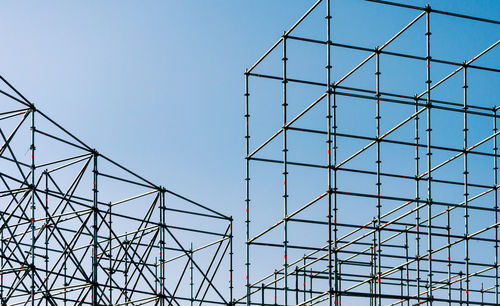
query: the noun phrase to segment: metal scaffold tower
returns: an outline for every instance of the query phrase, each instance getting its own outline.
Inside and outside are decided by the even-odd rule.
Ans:
[[[319,0],[250,68],[245,71],[246,181],[246,293],[236,303],[253,305],[499,305],[499,277],[498,136],[500,68],[500,21],[439,10],[429,6],[422,7],[377,0],[357,1]],[[346,22],[362,13],[353,9],[337,13],[345,17],[333,18],[336,7],[346,2],[369,7],[371,11],[360,19],[388,9],[396,21],[409,16],[402,28],[395,29],[375,46],[366,46],[354,36],[352,44],[337,39],[347,28]],[[470,36],[457,32],[464,49],[436,56],[442,45],[450,43],[440,36],[440,27],[452,32],[455,22],[472,30],[480,24],[488,29]],[[474,53],[468,47],[476,43]]]
[[[112,160],[89,146],[46,115],[4,79],[0,76],[1,107],[0,112],[0,164],[1,242],[0,299],[2,305],[191,305],[212,304],[227,305],[232,299],[232,218],[224,215],[148,180]]]

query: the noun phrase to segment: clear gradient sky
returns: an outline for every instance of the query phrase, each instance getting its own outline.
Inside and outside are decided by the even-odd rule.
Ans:
[[[236,251],[235,262],[238,274],[243,272],[244,254],[244,126],[243,71],[255,62],[303,13],[314,1],[282,0],[223,1],[219,0],[153,1],[18,1],[2,2],[0,36],[2,40],[0,51],[0,73],[48,115],[86,142],[95,146],[99,151],[151,180],[235,218]],[[463,0],[443,1],[433,0],[428,3],[440,9],[495,19],[500,18],[500,2],[495,0]],[[391,28],[388,11],[374,10],[370,14],[385,24],[384,31]],[[352,5],[353,15],[361,1],[343,0],[343,7]],[[362,32],[361,28],[353,29],[345,28],[343,34]],[[424,6],[425,1],[400,1]],[[361,45],[371,46],[372,41]]]

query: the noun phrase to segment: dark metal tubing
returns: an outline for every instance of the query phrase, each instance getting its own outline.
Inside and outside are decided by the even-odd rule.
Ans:
[[[327,161],[328,163],[327,190],[331,190],[336,183],[336,171],[334,168],[332,178],[332,158],[335,165],[336,161],[336,138],[332,139],[332,127],[334,132],[336,128],[336,111],[335,96],[332,101],[333,87],[332,89],[331,71],[332,67],[331,62],[331,12],[331,1],[327,0],[326,5],[326,28],[327,32],[326,43],[326,85],[327,109],[326,113],[327,125],[327,138],[326,142],[327,146]],[[336,244],[337,220],[336,198],[330,191],[328,194],[328,213],[327,211],[328,224],[328,289],[337,291],[338,287],[338,274],[337,276],[338,258],[337,253],[334,254],[334,260],[332,266],[332,253],[336,246],[331,244]],[[329,306],[338,303],[338,296],[335,294],[332,302],[332,293],[328,297]],[[332,217],[334,220],[334,227],[332,227]],[[314,104],[320,101],[318,98]],[[334,236],[332,238],[332,230]],[[332,114],[332,107],[333,109],[333,117]],[[332,117],[333,119],[333,127],[332,124]],[[334,216],[332,215],[332,208]]]
[[[163,192],[162,206],[165,202],[164,197],[165,192],[178,198],[187,206],[183,209],[165,208],[160,212],[161,224],[164,232],[174,228],[179,231],[189,231],[198,235],[221,235],[229,252],[218,259],[218,263],[205,273],[210,281],[209,287],[219,293],[220,300],[207,299],[207,290],[203,298],[194,300],[201,303],[227,305],[232,298],[232,219],[209,208],[169,190],[159,187],[108,158],[99,154],[38,109],[0,76],[0,80],[7,84],[21,99],[2,91],[5,97],[30,108],[0,111],[0,122],[10,116],[22,116],[9,136],[5,136],[0,128],[0,133],[4,141],[0,153],[1,159],[17,168],[13,174],[0,171],[0,179],[5,189],[0,191],[0,195],[6,202],[0,215],[2,221],[1,246],[0,296],[2,305],[34,304],[41,305],[65,305],[77,303],[84,305],[113,305],[118,302],[139,304],[148,301],[167,301],[171,304],[180,305],[178,301],[191,300],[181,296],[177,297],[166,288],[163,294],[158,294],[146,275],[153,275],[154,264],[147,262],[151,251],[160,249],[155,247],[160,230],[149,225],[157,223],[152,218],[156,201],[152,203],[147,215],[143,218],[112,211],[112,207],[156,192]],[[100,174],[116,183],[131,183],[150,190],[143,194],[113,203],[98,201],[98,178]],[[40,147],[46,139],[81,150],[82,154],[49,161],[39,165],[35,164],[35,136]],[[187,227],[170,225],[166,221],[166,211],[210,218],[211,227],[218,220],[229,223],[230,234],[220,232],[214,228],[204,231],[203,226]],[[31,159],[30,164],[19,162],[12,139],[17,138],[20,130],[29,127],[24,124],[27,118],[32,119],[29,125],[31,137],[30,145]],[[229,259],[231,280],[229,298],[221,295],[214,282],[223,261]],[[123,221],[137,222],[141,224],[130,241],[123,235],[116,233],[112,225],[112,216]],[[97,166],[98,156],[139,180],[122,179],[114,174],[99,173]],[[55,172],[63,172],[69,166],[83,162],[73,179],[69,179],[67,189],[61,188],[54,176]],[[35,127],[35,115],[46,120],[37,120],[38,125],[48,124],[56,127],[64,136],[49,134]],[[86,188],[87,195],[75,195],[76,189],[83,190],[83,178],[87,172],[92,172],[92,188]],[[113,273],[125,273],[124,287],[111,277]],[[165,250],[185,253],[185,249],[164,246],[163,255]],[[190,205],[203,209],[209,213],[189,210]],[[35,169],[57,164],[56,168],[37,171]],[[104,228],[110,232],[107,237],[100,236]],[[154,238],[147,243],[142,242],[146,235]],[[199,250],[211,247],[210,243],[196,249]],[[49,199],[55,199],[56,203],[49,207]],[[174,286],[177,290],[181,284],[180,278]],[[119,296],[113,295],[113,291],[121,291]],[[7,151],[12,157],[1,156]],[[23,167],[30,168],[29,172],[25,174]],[[143,285],[139,275],[146,280]],[[179,240],[170,233],[171,239]],[[156,282],[159,277],[150,280]],[[161,263],[175,260],[170,259]]]
[[[336,47],[344,48],[362,51],[371,52],[376,52],[376,49],[347,44],[337,43],[332,42],[330,45]],[[378,50],[379,53],[389,55],[411,59],[426,61],[425,57],[418,56],[396,52],[386,51],[382,50]],[[325,41],[289,35],[288,38],[295,40],[309,42],[319,44],[326,44]],[[437,59],[432,58],[431,61],[432,62],[457,66],[462,66],[462,63],[455,62],[447,60]],[[467,66],[470,68],[488,71],[495,72],[500,72],[500,69],[489,67],[478,66],[472,65]]]
[[[352,93],[352,91],[366,93],[374,93],[376,92],[364,89],[336,85],[336,89],[343,89],[348,91],[336,91],[338,95],[348,96],[356,98],[361,98],[369,100],[376,100],[373,95],[361,95]],[[431,103],[437,103],[433,104],[433,108],[463,113],[463,105],[459,103],[431,99]],[[418,97],[407,95],[397,94],[384,92],[380,92],[381,96],[386,96],[421,101],[424,93]],[[290,78],[286,80],[290,82],[320,86],[326,86],[326,83],[308,81]],[[397,99],[381,98],[379,100],[395,103],[413,106],[414,102],[405,101]],[[262,78],[278,80],[282,80],[281,77],[263,74],[255,74],[251,73],[248,75]],[[479,112],[469,111],[470,114],[492,117],[490,116],[496,116],[487,112]],[[485,107],[469,105],[470,108],[487,111],[492,109]],[[441,106],[436,104],[441,104],[460,107],[458,108],[453,108]],[[419,103],[419,106],[425,106],[427,103]],[[448,76],[448,78],[459,71],[457,71]]]
[[[472,16],[465,15],[451,12],[448,12],[440,10],[431,9],[426,7],[422,7],[411,5],[409,5],[382,0],[366,0],[364,1],[372,2],[389,5],[418,10],[426,11],[434,13],[446,15],[456,17],[472,20],[500,25],[500,21],[483,18]]]
[[[428,272],[427,276],[428,280],[428,304],[432,306],[434,297],[433,294],[433,284],[432,261],[432,255],[433,251],[432,242],[432,207],[433,203],[432,196],[432,175],[431,171],[433,171],[431,157],[432,156],[431,149],[431,116],[432,102],[430,101],[431,97],[431,72],[430,68],[431,63],[430,61],[431,57],[430,42],[431,33],[430,26],[430,7],[428,4],[425,11],[426,19],[426,65],[427,69],[426,70],[427,77],[426,84],[427,90],[426,97],[427,101],[426,105],[427,117],[427,125],[426,129],[427,143],[426,141],[427,147],[426,153],[427,157],[427,172],[428,176],[427,185],[427,199],[428,231],[427,233],[428,247],[427,253],[429,254],[428,259]]]
[[[464,261],[451,260],[451,246],[461,244],[469,245],[469,240],[494,244],[496,253],[499,240],[490,238],[487,234],[498,229],[496,196],[497,192],[496,167],[497,108],[470,105],[467,100],[467,82],[464,78],[464,103],[435,100],[431,98],[431,91],[461,70],[476,69],[481,71],[500,72],[500,69],[471,65],[474,61],[498,45],[498,41],[464,64],[431,58],[431,48],[430,14],[436,12],[427,5],[418,16],[380,48],[368,48],[331,42],[329,36],[330,19],[327,13],[327,37],[325,41],[293,36],[286,32],[282,38],[265,56],[280,43],[286,44],[287,39],[327,45],[327,74],[330,73],[329,51],[331,47],[354,49],[373,53],[335,83],[287,78],[285,74],[279,77],[246,71],[246,96],[247,146],[246,154],[247,170],[247,209],[250,195],[248,185],[250,178],[248,170],[251,161],[257,161],[282,164],[286,169],[290,166],[325,168],[334,175],[327,191],[289,214],[285,214],[278,222],[251,238],[247,226],[247,270],[250,262],[249,246],[254,245],[312,251],[299,260],[286,263],[284,267],[250,285],[247,278],[247,305],[252,305],[249,296],[272,287],[285,293],[289,286],[280,287],[276,284],[294,275],[297,283],[300,274],[309,266],[323,262],[327,263],[325,268],[316,272],[311,268],[309,300],[303,299],[301,305],[322,303],[333,298],[335,304],[341,301],[341,297],[354,294],[351,290],[368,283],[372,292],[363,294],[370,300],[370,305],[382,305],[383,300],[398,299],[390,305],[411,305],[410,301],[430,305],[434,302],[456,303],[460,301],[452,298],[452,292],[466,293],[466,302],[471,305],[484,303],[485,292],[497,287],[475,289],[469,285],[471,278],[492,278],[498,283],[498,277],[483,274],[494,269],[498,273],[497,252],[493,263],[475,262],[468,258],[468,246]],[[327,87],[327,91],[289,122],[285,121],[280,129],[254,150],[250,152],[248,122],[249,115],[248,106],[248,76],[253,76],[301,84]],[[287,155],[281,160],[257,156],[257,153],[280,135],[285,138],[289,131],[312,133],[325,135],[334,145],[328,147],[328,156],[336,154],[336,136],[372,141],[370,144],[339,163],[335,160],[324,165],[307,162],[290,161]],[[380,55],[396,56],[426,62],[426,91],[414,96],[380,91]],[[376,113],[376,137],[344,133],[336,133],[335,98],[340,95],[374,101]],[[319,247],[289,244],[286,238],[284,244],[257,241],[270,231],[289,221],[328,227],[330,237],[333,231],[335,238],[330,238],[325,246]],[[461,113],[464,117],[464,148],[456,148],[436,145],[431,142],[432,131],[431,118],[432,109]],[[337,194],[350,197],[356,196],[376,199],[378,212],[372,221],[362,225],[341,223],[337,221],[336,208]],[[381,150],[382,144],[391,144],[415,147],[416,175],[408,175],[381,172]],[[426,26],[426,57],[382,50],[424,15]],[[375,195],[364,192],[340,191],[334,184],[338,170],[370,175],[376,179],[377,190]],[[414,114],[385,133],[380,132],[380,103],[386,102],[407,105],[415,109]],[[469,155],[493,157],[495,177],[493,184],[481,182],[469,183],[467,159]],[[375,59],[376,89],[371,91],[363,88],[344,87],[339,84],[371,59]],[[467,142],[467,117],[471,116],[492,117],[495,123],[492,135],[471,146]],[[294,122],[324,99],[327,105],[327,131],[321,131],[293,126]],[[381,183],[384,176],[416,181],[416,197],[381,195]],[[333,267],[335,273],[340,272],[340,267],[348,267],[345,263],[354,264],[350,259],[358,256],[370,256],[371,277],[356,284],[358,275],[347,272],[333,276],[335,285],[331,285]],[[460,203],[446,203],[432,200],[432,187],[440,184],[464,186],[464,201]],[[433,178],[432,172],[464,156],[464,182]],[[321,200],[328,194],[330,208],[335,215],[327,214],[328,221],[322,221],[311,218],[298,218],[298,214]],[[471,234],[468,230],[468,214],[479,210],[495,212],[495,223]],[[372,146],[376,149],[376,170],[344,168],[345,164]],[[414,121],[415,133],[414,142],[386,139],[386,136],[410,121]],[[456,208],[464,209],[466,227],[464,236],[451,231],[450,212]],[[431,82],[431,67],[433,63],[452,65],[459,68],[437,82]],[[432,150],[456,152],[454,156],[436,165],[432,164]],[[486,205],[470,205],[471,201],[477,200],[490,192],[495,193],[495,204],[492,209]],[[331,282],[327,291],[313,290],[313,277]],[[382,215],[381,206],[383,200],[405,202]],[[421,144],[419,132],[419,118],[426,114],[426,141]],[[493,153],[479,151],[475,148],[491,140],[495,143]],[[410,257],[408,244],[409,236],[416,237],[416,258]],[[399,295],[392,296],[383,293],[385,285],[398,287]],[[420,149],[425,149],[426,172],[421,172]],[[436,247],[432,237],[441,237],[448,241],[444,246]],[[384,265],[382,260],[402,260],[403,264],[396,266]],[[332,255],[346,254],[349,261],[339,260],[332,264]],[[453,272],[452,265],[465,265],[466,274]],[[447,221],[443,226],[433,224],[432,220],[444,215]],[[382,248],[404,249],[404,254],[382,252]],[[336,237],[337,229],[355,229],[340,238]],[[452,16],[487,22],[491,20],[453,14]],[[405,237],[404,247],[391,242],[397,237]],[[481,302],[471,300],[469,293],[481,293]],[[473,196],[468,196],[471,187],[485,189]],[[426,239],[427,251],[421,252],[420,239]],[[427,188],[426,198],[421,198],[420,184]],[[415,223],[410,224],[404,219],[415,213]],[[445,206],[444,211],[432,212],[432,207]],[[447,259],[432,258],[447,251]],[[422,219],[419,212],[426,207],[427,217]],[[298,294],[301,290],[296,282],[296,303],[299,303]],[[465,290],[451,287],[465,282]],[[436,268],[433,263],[447,265],[447,269]],[[444,288],[448,290],[447,297],[437,292]],[[446,275],[446,279],[434,280],[436,275]],[[471,266],[482,267],[479,271],[470,271]],[[342,281],[349,284],[356,283],[349,287],[340,286]],[[387,221],[383,219],[392,214],[394,219]],[[371,243],[366,242],[367,237],[374,237]],[[390,236],[381,237],[382,230]],[[247,225],[251,222],[247,211]],[[274,276],[274,281],[264,282]],[[369,248],[360,250],[356,246]],[[410,277],[409,273],[415,273],[415,277]],[[262,305],[266,305],[263,294]],[[325,3],[328,11],[330,3]],[[427,230],[424,235],[420,229]],[[308,291],[304,285],[303,292]]]

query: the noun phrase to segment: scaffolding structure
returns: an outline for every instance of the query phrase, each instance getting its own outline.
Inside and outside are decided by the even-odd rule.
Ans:
[[[41,111],[0,75],[1,110],[0,115],[0,132],[2,144],[0,149],[1,241],[0,299],[2,305],[196,305],[206,304],[227,305],[232,299],[232,218],[224,215],[148,180],[103,155],[80,140]]]
[[[469,92],[479,74],[485,83],[499,77],[499,67],[476,64],[499,48],[499,21],[386,1],[366,0],[381,9],[403,10],[415,16],[388,40],[374,48],[334,41],[332,26],[344,29],[332,20],[333,4],[340,1],[318,0],[245,74],[246,176],[246,293],[236,303],[250,305],[499,305],[499,280],[498,133],[498,88],[478,98]],[[496,31],[485,33],[492,43],[481,47],[482,51],[460,61],[434,57],[431,48],[432,35],[431,20],[434,16],[495,27]],[[323,49],[322,81],[297,77],[289,72],[294,48],[305,43]],[[384,58],[385,63],[410,61],[421,67],[423,81],[406,88],[384,91]],[[391,47],[408,32],[425,36],[424,55],[413,52],[391,51]],[[297,29],[315,14],[323,17],[323,39],[295,35]],[[335,69],[345,58],[332,56],[333,50],[366,55],[345,74],[334,80]],[[308,181],[322,190],[303,201],[292,200],[292,196],[309,189]],[[267,61],[281,66],[278,74],[256,71]],[[369,132],[362,134],[344,127],[347,121],[355,121],[357,126],[370,126]],[[450,84],[445,91],[457,91],[460,98],[446,99],[440,89]],[[446,129],[453,125],[451,117],[459,122],[460,130],[456,134]],[[345,83],[361,74],[363,79],[353,87]],[[276,130],[270,130],[265,122],[276,118]],[[280,90],[279,95],[269,94],[274,83]],[[270,177],[277,172],[279,184],[272,185]],[[458,136],[459,140],[451,144],[442,142]],[[321,146],[315,146],[312,138],[321,138]],[[310,60],[302,53],[297,60],[302,62]],[[304,100],[305,106],[299,109],[297,100]],[[270,193],[279,189],[279,198]],[[492,62],[499,65],[498,54]],[[321,156],[314,162],[310,161],[313,156]],[[364,113],[370,113],[369,120],[365,120]],[[308,147],[306,153],[295,153]],[[301,96],[300,89],[309,90]],[[280,113],[271,110],[276,105]]]

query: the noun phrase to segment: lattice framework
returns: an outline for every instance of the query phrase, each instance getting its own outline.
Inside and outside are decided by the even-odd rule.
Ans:
[[[498,236],[498,107],[484,102],[470,94],[470,72],[484,75],[484,83],[500,76],[498,67],[475,64],[498,49],[499,41],[498,21],[434,9],[376,0],[369,1],[415,12],[415,18],[388,40],[373,48],[337,42],[332,38],[332,26],[343,27],[331,20],[334,1],[318,0],[245,74],[246,176],[246,295],[237,301],[249,305],[309,305],[313,304],[376,305],[499,305]],[[494,26],[497,32],[481,33],[491,38],[491,44],[462,62],[432,57],[431,49],[431,18],[436,15]],[[425,81],[415,85],[415,92],[383,91],[381,57],[388,60],[418,61],[425,71]],[[324,46],[324,82],[290,75],[291,43]],[[423,23],[425,39],[425,56],[410,52],[393,52],[389,48],[414,28]],[[341,130],[343,123],[362,117],[363,110],[354,111],[347,118],[346,103],[369,102],[373,117],[357,124],[375,127],[370,134]],[[364,52],[370,54],[339,79],[333,79],[334,65],[344,59],[332,57],[332,50],[345,50],[352,52]],[[324,40],[294,35],[304,22],[319,10],[325,11]],[[281,167],[281,211],[275,210],[277,198],[269,196],[271,187],[258,188],[259,180],[269,184],[269,180],[262,173],[271,174],[276,165]],[[453,145],[440,145],[443,131],[444,138],[453,136],[440,121],[456,115],[462,116],[461,142]],[[291,196],[309,189],[297,187],[315,179],[320,171],[323,190],[304,201],[292,201]],[[307,95],[309,105],[299,110],[290,102],[298,93],[294,88],[324,88],[318,96]],[[460,100],[441,99],[440,89],[460,77]],[[277,102],[265,80],[281,82],[281,111],[279,115],[269,110]],[[258,71],[268,61],[274,62],[281,56],[281,75]],[[357,86],[344,85],[351,79],[369,70],[374,87],[360,81]],[[314,144],[312,137],[322,137],[325,144],[301,154],[292,154]],[[281,262],[265,275],[262,270],[269,258],[281,258]],[[411,113],[400,119],[392,109],[405,106]],[[278,128],[271,131],[262,121],[279,118]],[[268,226],[251,230],[252,220],[264,221]],[[304,126],[313,119],[322,121],[323,128]],[[370,210],[372,217],[359,210],[359,219],[352,216],[355,209]],[[410,158],[403,162],[386,148]],[[498,100],[498,91],[488,93],[489,101]],[[310,161],[317,151],[322,160]],[[484,125],[489,127],[486,135],[479,132]],[[382,117],[394,119],[386,126]],[[308,117],[315,110],[323,116]],[[303,53],[299,61],[309,61]],[[405,189],[408,184],[414,185],[412,191]],[[262,108],[269,108],[267,118]]]

